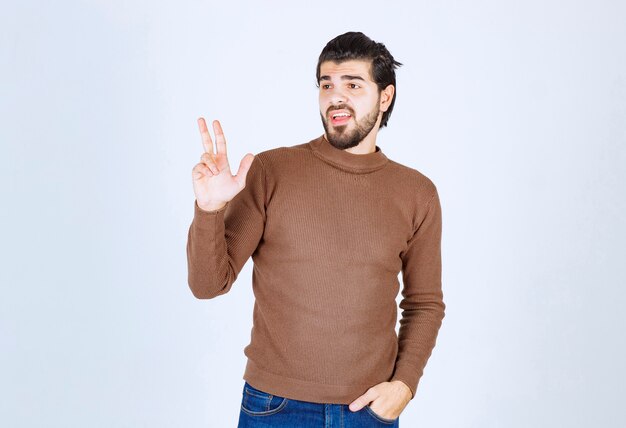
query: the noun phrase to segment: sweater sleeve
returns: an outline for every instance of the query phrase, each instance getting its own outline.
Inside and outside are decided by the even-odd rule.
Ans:
[[[228,292],[246,262],[256,249],[264,231],[266,213],[265,208],[265,171],[262,160],[256,155],[247,174],[245,187],[231,200],[218,210],[203,211],[194,200],[194,216],[188,232],[187,248],[188,284],[194,296],[199,299],[210,299]]]
[[[436,187],[434,193],[430,199],[423,220],[408,243],[407,249],[401,254],[403,283],[401,306],[402,312],[398,337],[399,346],[392,380],[401,380],[411,389],[412,395],[411,399],[415,397],[417,386],[427,362],[436,343],[436,338],[444,316],[445,307],[441,284],[441,244],[442,222],[440,201]]]

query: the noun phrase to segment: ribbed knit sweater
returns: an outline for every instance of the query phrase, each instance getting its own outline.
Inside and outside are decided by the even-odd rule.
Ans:
[[[247,361],[243,378],[255,387],[276,395],[313,402],[349,404],[372,386],[385,381],[400,380],[410,388],[413,398],[424,369],[434,347],[445,309],[441,284],[441,208],[437,189],[430,179],[418,171],[387,158],[380,148],[369,154],[355,154],[333,147],[323,135],[304,144],[270,149],[256,154],[247,175],[245,188],[223,207],[213,211],[202,210],[194,201],[194,216],[189,229],[187,246],[188,284],[196,298],[210,299],[228,292],[249,257],[253,259],[252,286],[255,299],[250,343],[244,349]],[[400,271],[403,282],[399,334],[395,332]]]

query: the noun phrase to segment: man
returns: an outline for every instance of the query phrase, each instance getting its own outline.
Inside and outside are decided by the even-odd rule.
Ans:
[[[189,287],[197,298],[210,299],[228,292],[250,255],[253,260],[253,290],[255,297],[251,343],[243,349],[247,358],[239,426],[359,426],[398,426],[400,414],[416,392],[418,382],[434,347],[445,309],[441,285],[441,208],[437,189],[431,180],[418,171],[389,159],[376,144],[378,130],[387,125],[395,100],[397,62],[382,43],[376,43],[360,32],[347,32],[330,41],[321,52],[317,67],[320,113],[325,133],[307,143],[244,155],[236,175],[232,175],[227,158],[226,141],[219,121],[213,121],[217,152],[213,154],[213,143],[203,118],[198,119],[205,152],[192,172],[196,200],[187,245]],[[396,336],[398,278],[400,270],[403,277],[400,329]]]

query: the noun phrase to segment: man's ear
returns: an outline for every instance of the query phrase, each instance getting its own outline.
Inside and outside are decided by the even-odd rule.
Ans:
[[[385,112],[387,111],[393,99],[395,93],[395,89],[394,85],[390,84],[385,88],[385,89],[381,91],[380,107],[380,111]]]

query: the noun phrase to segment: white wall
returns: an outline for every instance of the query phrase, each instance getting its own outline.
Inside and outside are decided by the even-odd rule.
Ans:
[[[618,1],[341,2],[300,4],[284,1],[259,2],[62,0],[57,2],[10,2],[0,16],[0,258],[0,425],[8,427],[235,427],[252,316],[251,261],[229,294],[210,301],[195,300],[187,287],[185,243],[193,211],[191,169],[203,152],[195,118],[221,119],[228,141],[231,167],[237,168],[244,153],[305,142],[322,134],[314,76],[317,57],[328,40],[353,29],[384,43],[400,63],[395,111],[377,143],[390,158],[422,171],[438,185],[443,209],[444,296],[448,311],[416,397],[400,417],[404,427],[622,427],[626,422],[623,411],[626,350],[624,333],[626,142],[626,3]]]

